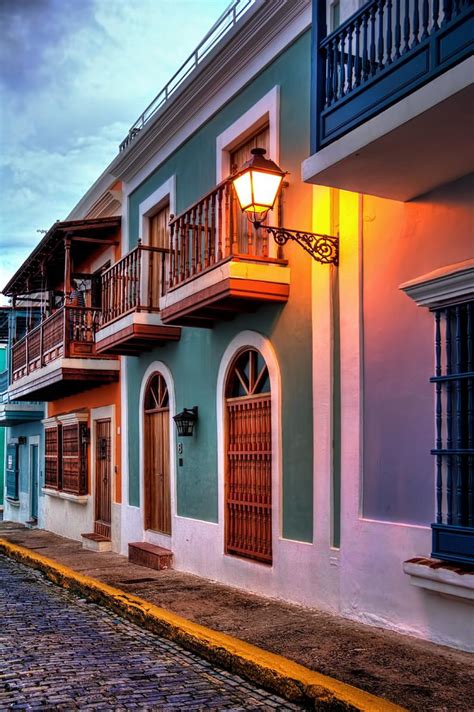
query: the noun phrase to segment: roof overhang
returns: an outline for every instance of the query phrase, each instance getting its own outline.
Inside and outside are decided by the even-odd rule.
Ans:
[[[44,291],[44,269],[53,274],[57,273],[64,260],[64,239],[93,241],[89,244],[107,244],[120,226],[121,219],[118,215],[113,217],[57,222],[53,225],[3,289],[2,293],[9,296],[28,294]]]

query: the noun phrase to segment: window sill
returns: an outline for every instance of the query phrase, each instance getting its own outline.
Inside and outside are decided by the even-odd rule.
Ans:
[[[421,557],[416,557],[403,563],[404,573],[410,576],[410,584],[438,593],[457,597],[474,603],[474,571],[472,567],[450,564],[433,559]]]
[[[51,497],[65,500],[73,502],[80,505],[84,505],[88,503],[89,499],[89,495],[76,495],[69,493],[56,490],[44,487],[41,491],[44,494]]]
[[[18,499],[14,499],[10,497],[6,496],[6,501],[12,506],[16,507],[20,507],[20,500]]]

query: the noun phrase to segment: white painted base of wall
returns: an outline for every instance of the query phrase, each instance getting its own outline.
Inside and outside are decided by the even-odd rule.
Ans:
[[[54,496],[46,494],[44,497],[44,528],[51,532],[67,538],[82,542],[82,533],[93,532],[94,517],[92,497],[89,496],[86,503],[79,503]]]
[[[78,541],[83,543],[82,534],[94,532],[94,506],[93,497],[88,495],[84,504],[84,497],[78,498],[79,502],[54,495],[44,494],[43,513],[41,520],[41,527],[60,536]],[[112,503],[112,550],[120,554],[121,528],[120,524],[121,516],[121,505]]]
[[[27,493],[20,493],[18,502],[11,501],[5,497],[4,504],[3,521],[15,522],[24,524],[29,518],[29,497]]]

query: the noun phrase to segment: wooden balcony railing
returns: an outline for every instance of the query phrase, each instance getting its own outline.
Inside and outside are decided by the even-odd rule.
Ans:
[[[232,257],[268,261],[276,261],[269,256],[268,234],[263,230],[258,232],[241,213],[233,196],[231,180],[225,180],[180,215],[170,222],[170,241],[171,249],[168,278],[168,289],[173,288],[226,260]]]
[[[474,3],[470,0],[370,0],[328,36],[323,36],[326,25],[326,3],[321,0],[313,0],[317,5],[315,29],[317,58],[314,80],[316,91],[316,101],[313,107],[313,152],[379,113],[469,55],[472,50],[472,22]]]
[[[144,245],[139,241],[138,246],[132,250],[120,260],[102,274],[102,307],[100,321],[102,327],[132,311],[159,312],[159,298],[164,294],[166,261],[169,253],[167,249]]]
[[[12,352],[12,378],[13,382],[61,357],[95,357],[94,335],[97,328],[100,309],[74,306],[64,306],[43,321],[18,342],[13,345]]]

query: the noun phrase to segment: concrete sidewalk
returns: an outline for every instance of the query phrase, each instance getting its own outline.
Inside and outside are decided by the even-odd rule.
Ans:
[[[0,526],[0,537],[69,568],[79,573],[161,607],[188,620],[284,657],[301,665],[411,710],[422,711],[434,710],[458,712],[471,710],[474,693],[474,656],[382,630],[354,623],[341,618],[245,593],[192,575],[170,570],[160,572],[130,564],[126,558],[112,553],[97,553],[84,550],[80,544],[41,530],[30,530],[4,521]]]

